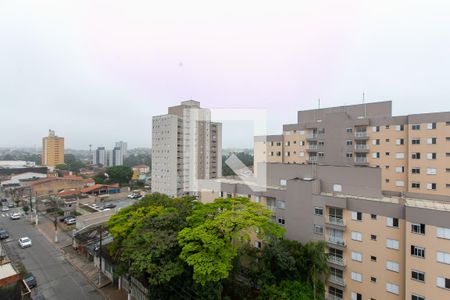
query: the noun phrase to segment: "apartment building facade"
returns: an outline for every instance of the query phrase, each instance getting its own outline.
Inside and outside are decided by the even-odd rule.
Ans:
[[[345,165],[381,168],[382,190],[396,194],[405,193],[418,196],[423,195],[450,196],[450,112],[418,114],[403,116],[392,116],[391,101],[302,111],[298,111],[298,123],[283,125],[283,134],[277,135],[255,137],[254,149],[255,165],[261,162],[272,162],[302,164]]]
[[[266,205],[273,213],[273,221],[286,228],[286,238],[305,242],[313,240],[324,240],[328,245],[330,273],[326,283],[326,299],[338,300],[343,299],[410,299],[414,300],[433,299],[450,299],[450,202],[436,200],[434,196],[417,198],[402,197],[382,194],[381,168],[362,168],[354,166],[335,166],[296,164],[267,163],[267,176],[264,190],[238,180],[224,178],[216,180],[218,186],[201,189],[200,198],[201,202],[208,202],[220,197],[248,197],[253,201]],[[261,246],[262,241],[256,241],[255,246]]]
[[[64,164],[64,138],[56,136],[55,131],[49,129],[49,133],[47,137],[43,137],[42,144],[41,158],[43,166],[54,167],[59,164]]]
[[[168,107],[168,114],[153,117],[152,132],[152,191],[166,194],[172,196],[178,196],[186,194],[197,194],[199,180],[207,180],[220,177],[222,172],[222,128],[220,123],[211,122],[210,109],[200,108],[200,103],[192,100],[182,102],[179,106]]]

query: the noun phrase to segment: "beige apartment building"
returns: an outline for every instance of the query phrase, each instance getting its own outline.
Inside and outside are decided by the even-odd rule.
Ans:
[[[205,187],[200,195],[200,200],[206,202],[218,197],[242,196],[263,204],[273,211],[273,220],[287,229],[286,238],[306,242],[312,240],[324,240],[328,244],[330,275],[326,283],[326,297],[333,300],[348,299],[354,300],[409,299],[413,300],[450,299],[450,112],[422,114],[403,116],[392,116],[390,101],[304,111],[298,111],[298,123],[283,125],[283,134],[255,137],[254,153],[256,181],[250,184],[241,180],[225,178],[217,180],[217,185]],[[255,241],[255,246],[262,247],[262,241]]]
[[[49,135],[43,138],[42,147],[41,157],[42,161],[42,165],[52,167],[54,167],[59,164],[64,164],[64,137],[59,137],[55,135],[55,131],[49,129]]]
[[[303,111],[298,111],[298,123],[283,125],[283,135],[276,135],[255,137],[255,166],[259,162],[275,162],[305,164],[344,165],[379,167],[382,171],[382,190],[397,193],[405,193],[450,196],[450,112],[431,113],[403,116],[391,116],[391,109],[392,103],[389,101]]]
[[[210,109],[200,108],[200,103],[193,100],[183,101],[179,106],[168,107],[168,114],[153,117],[152,132],[152,191],[166,194],[172,196],[180,196],[186,194],[197,194],[199,180],[207,180],[220,177],[222,172],[222,131],[221,123],[211,122]]]

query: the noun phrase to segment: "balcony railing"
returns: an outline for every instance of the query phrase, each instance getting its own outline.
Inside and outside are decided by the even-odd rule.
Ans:
[[[332,255],[329,255],[327,261],[328,259],[328,262],[341,266],[345,266],[345,263],[344,258]]]
[[[328,238],[328,242],[332,244],[337,245],[343,247],[345,247],[345,241],[343,239],[330,236]]]
[[[335,295],[333,295],[329,294],[327,298],[327,300],[343,300],[343,298],[339,296]]]
[[[355,146],[355,150],[368,150],[368,145],[364,144],[356,144]]]
[[[309,145],[308,148],[308,150],[317,150],[318,149],[318,145]]]
[[[368,162],[367,157],[356,157],[355,159],[355,163],[358,164],[367,164]]]
[[[367,131],[362,131],[358,132],[359,131],[355,132],[355,137],[358,138],[368,138],[368,136]]]
[[[330,275],[328,281],[329,279],[329,282],[339,285],[344,287],[345,286],[345,282],[343,278],[335,276],[336,275]]]
[[[328,223],[335,225],[341,226],[345,226],[345,223],[342,217],[330,216],[328,216],[327,220],[327,224]]]

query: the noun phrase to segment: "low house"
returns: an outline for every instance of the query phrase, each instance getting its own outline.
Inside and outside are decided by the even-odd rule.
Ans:
[[[21,294],[22,284],[21,277],[20,273],[16,271],[12,264],[8,262],[9,263],[0,264],[0,299],[21,299]]]
[[[95,185],[88,187],[82,189],[81,191],[83,194],[94,195],[98,196],[101,195],[120,193],[120,189],[119,184],[108,185],[104,184],[95,184]]]

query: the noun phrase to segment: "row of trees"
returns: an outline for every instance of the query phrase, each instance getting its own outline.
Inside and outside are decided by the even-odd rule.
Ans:
[[[114,239],[109,248],[111,255],[116,259],[119,273],[130,273],[135,277],[148,284],[152,299],[322,299],[324,294],[322,280],[328,271],[326,260],[325,247],[323,243],[310,243],[303,245],[298,242],[282,239],[285,229],[271,221],[271,212],[261,205],[246,198],[238,198],[216,199],[213,203],[203,204],[190,197],[174,198],[158,194],[153,194],[144,198],[134,205],[121,210],[109,220],[109,230]],[[263,247],[259,249],[250,244],[257,239],[263,241]]]
[[[118,183],[122,185],[128,185],[132,178],[133,172],[131,168],[127,166],[113,166],[105,169],[105,171],[100,172],[96,174],[93,178],[97,184],[111,184]]]

